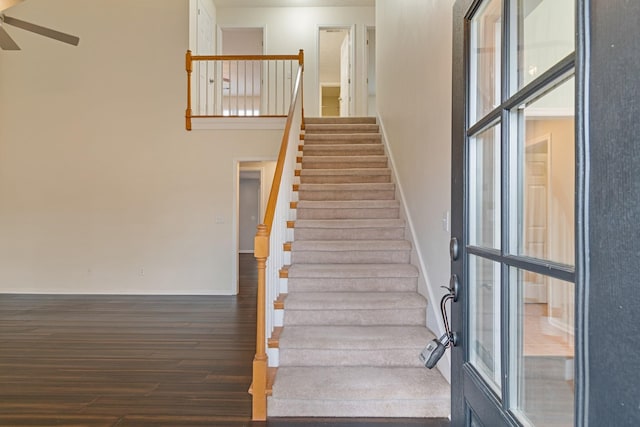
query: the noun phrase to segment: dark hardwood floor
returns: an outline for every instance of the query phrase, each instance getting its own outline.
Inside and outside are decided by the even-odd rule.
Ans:
[[[318,419],[273,419],[266,423],[250,422],[251,404],[247,391],[251,381],[251,364],[255,348],[255,296],[256,282],[254,261],[251,255],[240,255],[240,294],[236,296],[170,296],[0,295],[0,426],[119,426],[159,426],[174,427],[191,426],[346,427],[383,426],[387,427],[422,426],[436,427],[449,425],[448,420]]]

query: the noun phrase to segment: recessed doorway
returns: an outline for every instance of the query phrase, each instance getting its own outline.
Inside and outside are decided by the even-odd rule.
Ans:
[[[353,109],[352,42],[353,27],[320,27],[318,34],[318,75],[319,109],[320,115],[325,116],[325,107],[328,116],[352,116]],[[338,114],[335,114],[335,87],[338,91]],[[331,105],[324,104],[327,100]]]

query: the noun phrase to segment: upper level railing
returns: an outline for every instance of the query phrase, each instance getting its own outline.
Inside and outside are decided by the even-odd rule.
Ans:
[[[186,53],[187,88],[186,129],[191,131],[193,118],[236,117],[286,117],[290,109],[295,81],[295,74],[304,61],[303,50],[296,55],[192,55],[191,50]]]

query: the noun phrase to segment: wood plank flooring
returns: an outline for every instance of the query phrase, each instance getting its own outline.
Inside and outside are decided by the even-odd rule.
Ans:
[[[89,427],[172,426],[259,426],[282,427],[305,426],[311,427],[366,426],[447,426],[448,420],[393,420],[283,419],[260,423],[250,422],[251,402],[247,391],[251,381],[251,364],[255,348],[255,294],[256,282],[254,261],[251,255],[240,255],[240,294],[236,296],[164,296],[0,295],[0,426],[85,426]]]

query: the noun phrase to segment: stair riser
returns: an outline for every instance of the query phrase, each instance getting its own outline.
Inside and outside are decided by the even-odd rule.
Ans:
[[[399,250],[395,251],[360,251],[356,250],[350,251],[341,251],[337,252],[333,251],[316,251],[311,250],[307,251],[293,251],[291,254],[291,263],[318,264],[327,263],[338,264],[357,263],[361,264],[384,263],[409,263],[410,257],[410,251],[403,251]]]
[[[295,240],[398,240],[404,238],[404,228],[395,228],[387,227],[385,228],[347,228],[343,229],[337,228],[294,228],[294,236]]]
[[[315,325],[319,326],[326,325],[333,325],[356,326],[360,325],[391,326],[411,325],[422,326],[425,324],[426,314],[426,308],[403,309],[398,308],[394,309],[373,309],[351,310],[303,310],[285,309],[284,318],[284,325]]]
[[[358,200],[394,200],[395,196],[395,190],[366,190],[326,191],[317,191],[299,190],[299,200],[322,201],[335,201]]]
[[[391,182],[390,174],[378,174],[374,175],[322,175],[308,176],[302,175],[300,178],[300,183],[305,184],[337,184],[360,183],[387,183]]]
[[[373,134],[368,136],[352,137],[348,138],[336,136],[331,137],[322,135],[307,135],[304,139],[304,146],[318,146],[339,144],[356,146],[364,144],[381,144],[382,140],[380,135]]]
[[[292,278],[288,279],[288,292],[415,292],[417,289],[417,278],[353,278],[349,279],[335,278]]]
[[[356,417],[367,418],[371,417],[406,418],[445,418],[449,416],[450,401],[446,400],[439,401],[433,400],[425,401],[416,396],[416,400],[374,400],[370,401],[304,400],[278,399],[268,397],[269,417],[290,417],[294,416],[315,417]]]
[[[370,128],[347,128],[325,129],[311,129],[309,128],[305,129],[305,136],[314,135],[330,135],[337,134],[335,135],[362,134],[366,134],[368,133],[375,134],[379,133],[379,127],[375,126]]]
[[[363,349],[350,349],[346,350],[334,349],[327,350],[323,348],[311,349],[297,349],[283,348],[284,343],[281,340],[279,356],[280,366],[364,366],[391,367],[423,367],[418,356],[423,348],[388,349],[382,348],[365,350]],[[381,347],[385,344],[381,342]]]
[[[399,208],[377,208],[365,209],[367,208],[355,209],[337,208],[333,209],[311,208],[298,208],[296,211],[296,217],[299,219],[389,219],[398,218],[399,214]]]
[[[308,125],[329,124],[327,125],[338,124],[376,124],[376,117],[321,117],[323,118],[315,117],[305,117],[305,124]]]
[[[384,155],[384,148],[379,144],[375,146],[370,145],[352,146],[339,146],[339,148],[334,146],[307,146],[303,147],[303,155],[307,158],[311,156],[354,156],[377,155]]]
[[[379,126],[375,124],[361,124],[339,125],[331,125],[327,124],[323,125],[308,124],[305,129],[305,135],[313,134],[356,133],[379,133]]]
[[[302,163],[302,169],[347,169],[358,168],[362,169],[367,168],[387,168],[387,162],[386,158],[366,161],[342,158],[337,162],[335,158],[330,161],[321,161],[312,156],[308,157],[304,157]]]

